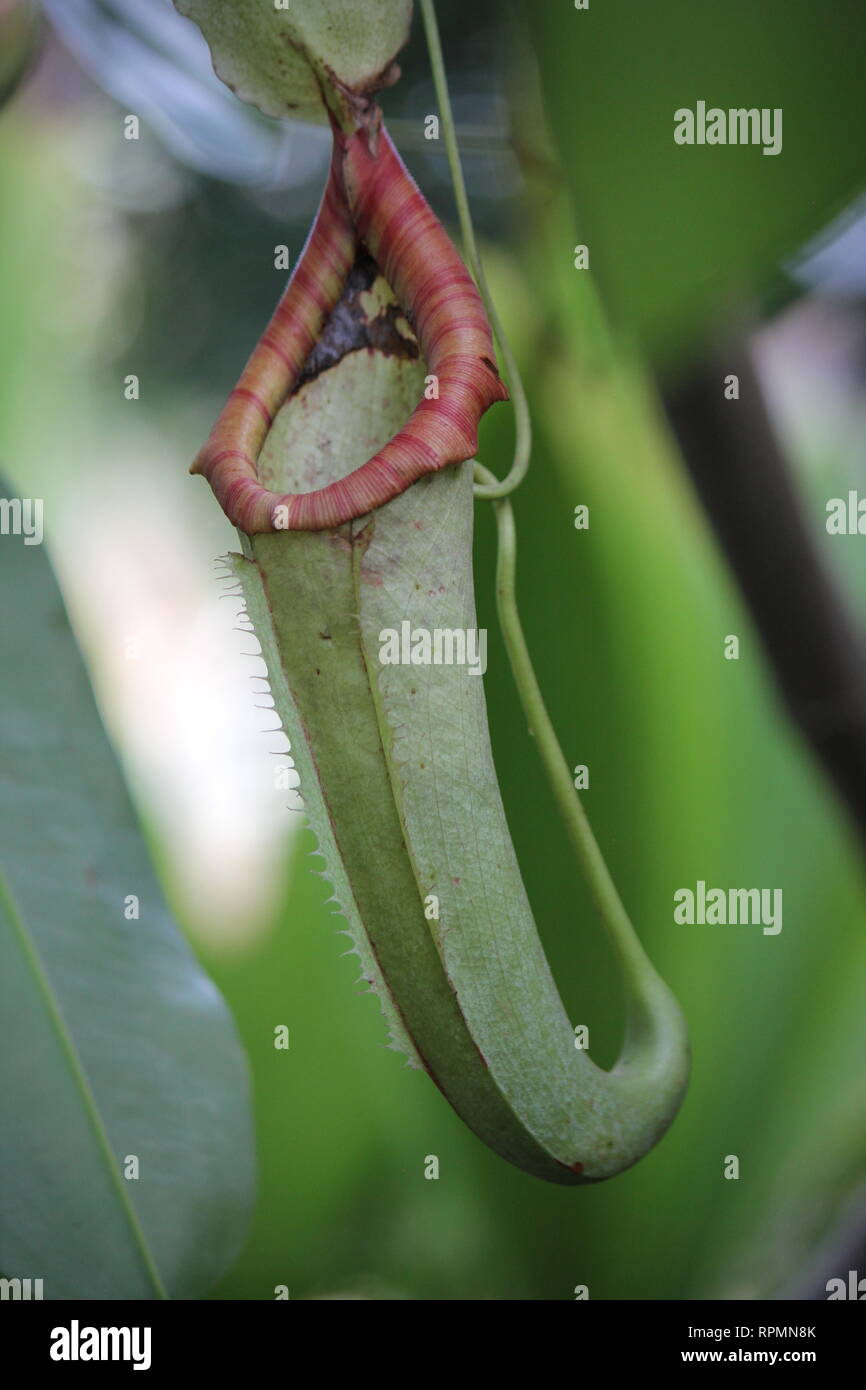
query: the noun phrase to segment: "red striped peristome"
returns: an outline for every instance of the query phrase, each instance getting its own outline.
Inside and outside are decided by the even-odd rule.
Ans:
[[[383,125],[372,138],[366,129],[347,135],[336,127],[329,177],[313,227],[283,296],[191,470],[205,474],[228,518],[246,534],[284,530],[323,530],[364,515],[395,497],[425,474],[474,456],[479,419],[494,402],[509,398],[495,365],[491,331],[479,293],[450,239],[403,164]],[[308,493],[282,494],[265,489],[257,478],[257,461],[275,413],[293,390],[308,355],[339,298],[360,241],[366,245],[412,323],[429,373],[438,379],[438,399],[422,399],[405,425],[380,451],[343,479]]]

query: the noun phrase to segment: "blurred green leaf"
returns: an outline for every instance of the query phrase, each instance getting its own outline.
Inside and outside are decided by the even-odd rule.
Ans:
[[[19,534],[0,538],[0,585],[7,598],[0,615],[0,643],[6,660],[0,726],[0,960],[0,1030],[5,1041],[0,1063],[0,1269],[7,1278],[43,1278],[46,1298],[110,1298],[195,1297],[211,1286],[235,1258],[250,1213],[253,1179],[246,1065],[226,1005],[183,941],[163,904],[118,767],[109,748],[44,550]],[[132,1156],[139,1174],[130,1178]]]
[[[589,244],[590,262],[617,318],[664,360],[685,357],[712,317],[759,290],[781,260],[817,232],[857,194],[866,180],[866,158],[862,138],[866,29],[860,0],[837,0],[831,7],[816,0],[732,0],[722,7],[695,4],[693,0],[658,0],[653,4],[606,0],[579,11],[567,0],[553,5],[521,0],[541,68],[543,97],[577,215],[571,242]],[[760,145],[678,145],[674,140],[674,112],[703,101],[707,107],[782,110],[782,152],[765,157]],[[570,266],[574,248],[566,241],[559,252]]]

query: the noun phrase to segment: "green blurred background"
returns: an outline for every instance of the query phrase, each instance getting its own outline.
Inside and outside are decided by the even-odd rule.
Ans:
[[[839,807],[783,717],[758,644],[686,482],[636,339],[683,341],[710,312],[712,284],[664,324],[652,268],[631,330],[611,332],[590,277],[571,265],[584,223],[606,229],[638,194],[651,236],[665,190],[635,189],[602,142],[558,163],[591,97],[567,83],[557,31],[534,33],[557,78],[547,139],[530,36],[495,0],[468,7],[442,0],[438,7],[472,199],[494,294],[524,372],[537,436],[531,475],[517,496],[520,605],[540,680],[568,759],[591,769],[586,805],[621,892],[652,958],[685,1007],[694,1045],[693,1081],[672,1132],[635,1170],[597,1188],[555,1189],[513,1170],[477,1143],[429,1082],[387,1051],[375,1001],[361,996],[321,879],[308,872],[310,843],[274,777],[274,716],[256,709],[254,642],[235,633],[236,600],[222,601],[213,559],[237,543],[204,485],[185,472],[282,288],[274,246],[299,252],[321,185],[327,146],[318,131],[277,132],[189,73],[149,67],[154,32],[138,32],[127,48],[98,41],[97,9],[132,34],[128,5],[69,5],[65,42],[49,34],[36,67],[0,120],[0,296],[0,461],[21,494],[45,498],[47,537],[107,720],[134,788],[173,908],[236,1016],[253,1068],[260,1169],[259,1203],[247,1250],[216,1296],[267,1300],[284,1284],[293,1298],[568,1299],[584,1284],[593,1298],[772,1297],[808,1288],[824,1260],[866,1225],[866,939],[859,853]],[[866,480],[863,445],[866,273],[848,238],[836,259],[781,264],[855,193],[853,168],[818,188],[794,151],[777,198],[743,189],[742,226],[758,230],[731,274],[762,307],[752,343],[763,383],[819,543],[863,612],[866,540],[825,535],[825,503]],[[495,625],[492,517],[479,506],[476,570],[481,623],[491,631],[486,697],[505,804],[536,917],[571,1017],[589,1024],[594,1058],[610,1065],[623,1027],[620,988],[524,727]],[[438,212],[453,219],[444,155],[423,142],[423,116],[436,108],[417,22],[399,86],[384,101],[400,148]],[[696,883],[782,888],[785,927],[773,938],[754,927],[674,926],[673,892]],[[502,475],[510,463],[510,412],[500,408],[485,421],[479,457]],[[634,87],[633,64],[596,34],[623,89]],[[799,178],[810,213],[775,225]],[[628,225],[615,254],[633,257],[643,229]],[[123,139],[123,115],[141,111],[140,140]],[[633,124],[626,165],[641,165],[641,131]],[[740,661],[723,660],[723,639],[740,635]],[[590,506],[590,530],[574,530],[576,504]],[[585,206],[568,194],[588,164]],[[273,1049],[276,1025],[290,1027],[289,1051]],[[140,399],[123,398],[127,374],[140,377]],[[739,1156],[740,1179],[724,1179],[725,1156]],[[441,1160],[438,1182],[423,1177],[429,1154]],[[809,47],[788,54],[793,83]],[[733,103],[778,105],[759,94]]]

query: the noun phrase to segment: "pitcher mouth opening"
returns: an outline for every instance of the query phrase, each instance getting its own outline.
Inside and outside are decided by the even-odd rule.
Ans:
[[[333,146],[328,179],[313,227],[283,296],[191,471],[205,475],[229,520],[244,533],[330,529],[380,508],[428,473],[471,458],[476,451],[478,423],[490,405],[509,396],[496,367],[491,329],[478,290],[451,240],[407,170],[380,120],[347,134],[332,120]],[[366,251],[391,286],[437,389],[420,400],[404,426],[375,454],[343,478],[309,492],[277,493],[264,487],[258,475],[258,458],[278,410],[298,385],[328,319],[340,301],[353,265]]]

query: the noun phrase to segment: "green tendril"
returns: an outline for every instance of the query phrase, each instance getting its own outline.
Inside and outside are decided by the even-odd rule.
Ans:
[[[514,409],[515,427],[515,447],[512,465],[506,478],[500,481],[488,472],[486,483],[476,485],[474,492],[477,498],[495,500],[507,496],[517,488],[526,475],[530,461],[532,446],[531,418],[521,376],[487,283],[477,246],[463,173],[433,0],[420,0],[420,4],[457,210],[465,258],[478,286],[501,356]]]
[[[503,358],[514,407],[516,437],[514,459],[507,477],[501,481],[483,465],[475,460],[475,497],[494,501],[498,540],[496,591],[499,622],[521,704],[571,844],[589,886],[594,901],[625,974],[633,1001],[642,994],[648,961],[614,883],[577,792],[542,695],[523,632],[516,599],[516,529],[509,497],[527,473],[531,451],[531,419],[521,377],[487,285],[478,251],[461,164],[433,0],[420,1],[465,255],[476,279]]]

